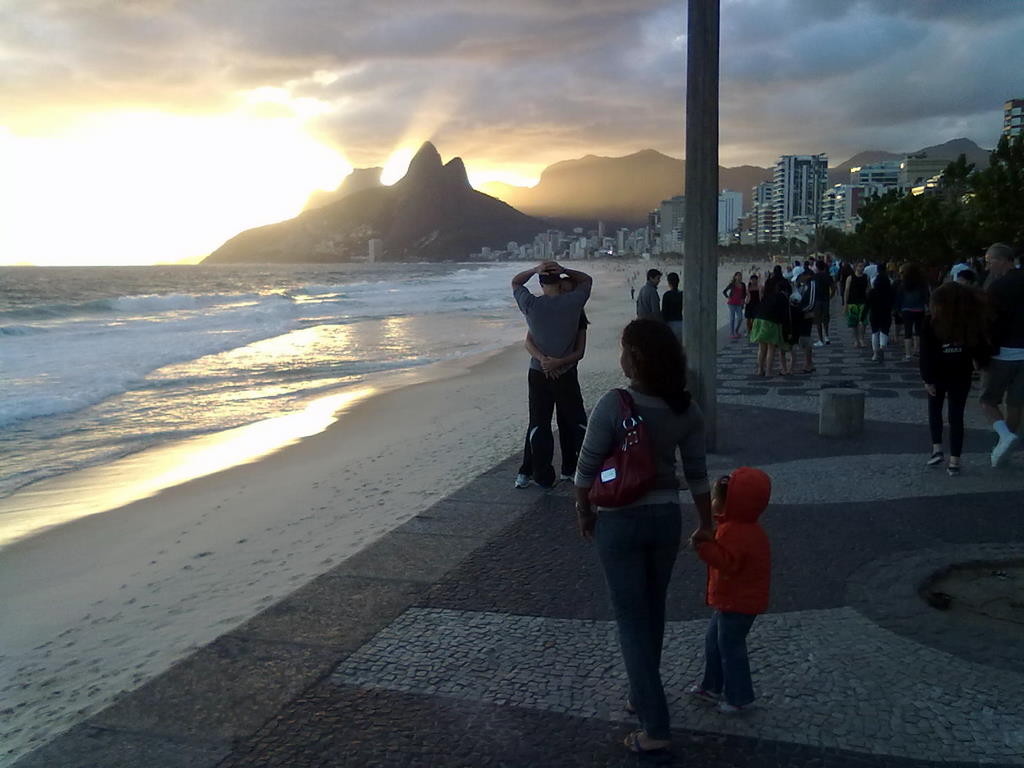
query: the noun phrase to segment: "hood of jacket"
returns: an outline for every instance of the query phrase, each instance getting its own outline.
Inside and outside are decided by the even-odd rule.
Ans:
[[[766,473],[758,469],[749,467],[742,467],[735,470],[729,475],[728,490],[725,504],[721,512],[721,522],[746,523],[755,523],[770,501],[771,491],[771,479]]]

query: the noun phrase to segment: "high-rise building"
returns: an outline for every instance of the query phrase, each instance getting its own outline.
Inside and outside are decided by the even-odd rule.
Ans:
[[[909,192],[914,188],[925,184],[931,179],[942,174],[953,159],[930,156],[926,153],[918,153],[912,155],[908,155],[901,161],[898,181],[900,189],[904,192]]]
[[[828,186],[828,154],[781,156],[774,169],[773,182],[773,211],[772,240],[779,240],[791,233],[812,231],[819,222],[821,199]]]
[[[1002,133],[1006,136],[1010,137],[1024,134],[1024,99],[1011,99],[1004,103],[1004,121]]]
[[[743,216],[743,204],[742,193],[725,189],[720,192],[718,200],[718,225],[717,230],[719,235],[734,232],[737,228],[739,219]]]
[[[753,219],[752,224],[753,244],[767,243],[772,242],[772,227],[774,220],[774,184],[770,180],[758,184],[752,188],[753,211],[752,215]]]
[[[825,191],[822,198],[820,221],[822,226],[827,226],[847,232],[853,232],[860,221],[859,211],[874,188],[863,185],[856,185],[838,184]]]
[[[368,248],[368,259],[369,263],[376,263],[381,261],[383,256],[383,240],[378,238],[369,239]]]
[[[899,186],[900,168],[901,160],[885,160],[874,163],[850,168],[850,185],[873,185],[881,191],[892,189]]]
[[[682,253],[683,245],[683,228],[685,224],[685,196],[676,196],[664,201],[660,204],[660,221],[661,253]]]

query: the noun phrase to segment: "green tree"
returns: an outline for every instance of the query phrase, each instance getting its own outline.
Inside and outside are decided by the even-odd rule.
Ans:
[[[973,175],[971,179],[972,193],[967,203],[977,227],[976,238],[981,248],[998,241],[1024,246],[1024,133],[1011,139],[1003,135],[991,156],[989,166]]]

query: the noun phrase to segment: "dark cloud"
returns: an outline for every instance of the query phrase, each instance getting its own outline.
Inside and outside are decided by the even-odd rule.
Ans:
[[[381,164],[398,142],[435,139],[446,156],[456,152],[495,163],[542,164],[587,152],[624,153],[647,147],[682,154],[685,87],[685,3],[670,0],[194,0],[7,0],[0,12],[0,88],[5,98],[4,123],[26,127],[84,110],[134,106],[193,112],[218,112],[238,105],[238,92],[270,85],[333,107],[310,125],[359,165]],[[770,163],[781,152],[828,151],[837,162],[865,148],[905,150],[962,134],[991,145],[999,132],[1001,102],[1024,93],[1015,63],[1024,34],[1024,0],[722,0],[722,158],[728,162]]]

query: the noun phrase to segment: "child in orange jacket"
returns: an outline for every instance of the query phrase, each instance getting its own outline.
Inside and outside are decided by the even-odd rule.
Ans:
[[[769,599],[771,561],[769,539],[757,520],[770,501],[771,480],[762,470],[742,466],[716,482],[712,492],[712,506],[716,523],[714,536],[695,538],[694,545],[700,558],[708,565],[707,602],[714,610],[705,638],[705,672],[701,684],[690,687],[689,694],[718,703],[718,710],[727,714],[740,713],[753,702],[754,697],[746,645],[746,637],[757,615],[766,611]]]

